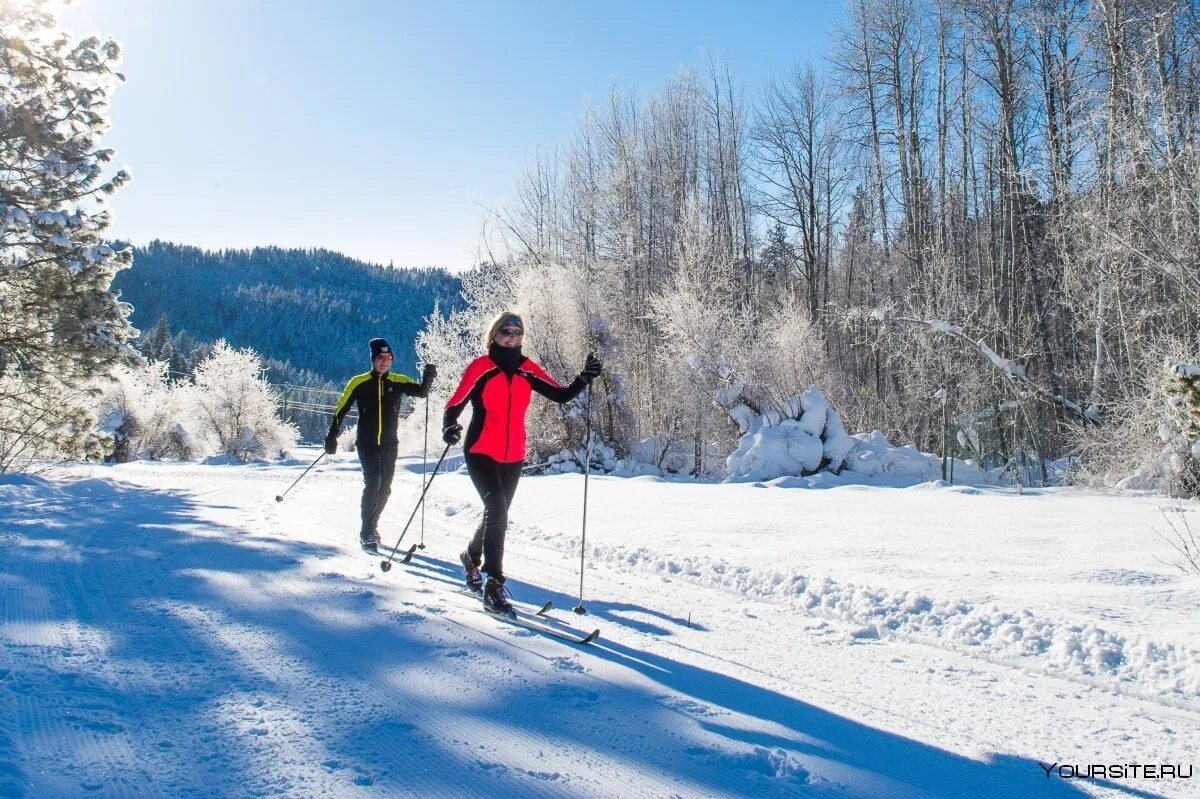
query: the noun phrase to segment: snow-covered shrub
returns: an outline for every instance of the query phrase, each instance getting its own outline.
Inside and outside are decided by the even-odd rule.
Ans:
[[[574,473],[582,473],[584,463],[588,461],[590,456],[590,472],[595,473],[603,473],[610,472],[616,469],[619,461],[613,449],[603,443],[593,430],[593,438],[590,452],[585,446],[577,449],[563,449],[556,453],[551,454],[546,460],[546,470],[551,472]]]
[[[719,471],[737,431],[727,413],[728,404],[736,404],[745,385],[746,358],[752,350],[750,320],[738,314],[718,287],[692,274],[680,274],[670,286],[652,299],[651,305],[656,326],[661,332],[661,366],[634,362],[627,367],[658,387],[653,400],[662,413],[658,418],[642,416],[639,428],[656,434],[662,440],[659,451],[689,462],[688,473]],[[718,457],[710,458],[708,453],[716,447]],[[698,454],[702,462],[695,464]]]
[[[940,459],[907,446],[899,447],[891,445],[880,431],[875,431],[854,437],[855,443],[845,463],[846,470],[866,476],[888,474],[920,481],[939,479],[941,475]]]
[[[1169,563],[1184,573],[1200,575],[1200,530],[1194,530],[1181,508],[1176,507],[1169,509],[1162,509],[1162,514],[1170,529],[1169,533],[1158,531],[1159,536],[1175,551],[1176,557]]]
[[[811,386],[806,392],[788,398],[779,408],[767,408],[757,414],[747,405],[741,404],[731,409],[730,414],[743,430],[738,447],[726,460],[729,477],[767,480],[789,475],[800,476],[813,474],[822,468],[837,473],[844,467],[857,442],[846,433],[839,418],[816,386]]]
[[[834,369],[826,354],[825,341],[818,327],[812,323],[807,305],[802,296],[789,296],[780,300],[759,324],[753,340],[742,345],[744,364],[740,370],[744,380],[744,396],[759,405],[781,407],[797,387],[830,381]]]
[[[262,378],[263,366],[261,357],[250,349],[233,349],[223,339],[214,344],[212,355],[197,367],[195,375],[196,396],[202,422],[202,431],[215,446],[217,452],[230,455],[240,460],[276,455],[295,445],[298,433],[295,426],[281,420],[277,414],[279,400],[276,391]]]
[[[193,460],[206,454],[202,440],[197,434],[196,393],[190,383],[169,381],[167,360],[134,367],[119,366],[113,372],[111,381],[103,388],[97,412],[101,421],[99,431],[112,437],[113,447],[112,458],[117,462],[126,462],[137,458]]]
[[[913,447],[892,445],[878,429],[868,434],[847,434],[839,415],[829,404],[815,385],[802,394],[792,396],[778,408],[768,408],[757,414],[743,403],[729,411],[743,431],[738,448],[727,460],[729,479],[769,480],[785,476],[807,476],[822,471],[868,478],[884,476],[908,483],[915,483],[941,479],[942,463],[940,456],[920,451]],[[954,483],[999,484],[1009,482],[1010,476],[1003,465],[987,471],[971,460],[953,459]]]
[[[690,439],[683,439],[664,436],[653,436],[633,443],[627,459],[629,468],[636,470],[638,463],[647,467],[647,473],[661,472],[671,474],[692,475],[696,473],[696,459],[695,442]],[[729,448],[706,441],[702,457],[704,463],[710,464],[723,463],[729,452]]]
[[[352,452],[355,450],[357,433],[357,424],[353,424],[343,428],[338,438],[338,452]]]

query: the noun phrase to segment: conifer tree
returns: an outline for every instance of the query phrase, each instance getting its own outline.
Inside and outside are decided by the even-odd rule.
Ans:
[[[109,247],[102,238],[110,220],[105,201],[130,178],[123,169],[112,173],[106,168],[115,153],[99,144],[107,125],[108,97],[120,75],[115,70],[120,54],[117,42],[92,36],[77,40],[56,30],[52,5],[44,0],[8,0],[0,5],[0,471],[13,468],[29,458],[50,455],[81,457],[100,455],[103,443],[86,408],[90,382],[123,360],[137,359],[127,341],[135,332],[126,321],[130,310],[110,289],[114,274],[131,263],[132,250]]]
[[[1168,401],[1173,423],[1165,425],[1159,432],[1171,449],[1173,464],[1179,485],[1183,492],[1194,496],[1200,493],[1200,366],[1192,363],[1167,361],[1167,385]]]

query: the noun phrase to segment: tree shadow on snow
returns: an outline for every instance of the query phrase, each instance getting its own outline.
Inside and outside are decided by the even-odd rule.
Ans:
[[[983,763],[855,722],[766,688],[604,640],[591,647],[547,646],[545,638],[458,608],[448,587],[459,583],[457,564],[421,559],[416,568],[396,567],[386,579],[379,573],[377,560],[325,546],[247,534],[203,519],[198,502],[184,494],[129,489],[104,479],[78,482],[33,506],[7,503],[0,497],[0,797],[106,795],[113,792],[184,797],[370,795],[374,796],[595,796],[598,785],[612,785],[613,768],[634,795],[955,797],[1074,796],[1082,793],[1074,783],[1046,778],[1036,763],[1006,756]],[[623,613],[654,613],[634,605],[590,603],[591,615],[629,624]],[[606,766],[609,782],[589,782],[578,753]],[[558,772],[555,758],[572,758],[572,773]],[[551,595],[565,608],[574,597]]]
[[[600,695],[588,691],[586,676],[575,687],[555,689],[563,699],[561,715],[531,717],[535,710],[518,694],[494,693],[478,711],[483,718],[493,714],[510,719],[512,725],[533,724],[549,742],[561,738],[614,758],[637,756],[630,766],[659,773],[684,775],[687,783],[711,796],[819,796],[830,795],[896,797],[1062,797],[1087,795],[1076,782],[1047,775],[1035,760],[997,754],[982,762],[899,735],[874,728],[778,692],[722,674],[630,648],[603,638],[590,647],[563,650],[584,665],[589,654],[640,674],[651,686],[645,690],[625,686],[627,700],[612,708]],[[639,717],[647,730],[693,729],[709,734],[661,746],[668,736],[654,736],[645,741],[628,740],[613,732],[612,718]],[[458,565],[422,556],[410,564],[409,570],[446,587],[461,588]],[[562,609],[573,606],[575,598],[539,589],[537,593],[510,579],[514,592],[537,602],[549,597]],[[1151,797],[1155,794],[1104,781],[1090,782],[1134,796]],[[567,624],[586,629],[594,624],[566,614]],[[590,620],[609,606],[588,602]],[[649,612],[640,607],[613,603],[612,608]],[[665,616],[675,625],[685,622]],[[714,746],[711,736],[724,743]]]
[[[0,500],[0,554],[5,565],[0,591],[23,601],[6,603],[3,616],[8,672],[0,683],[0,706],[11,702],[13,713],[0,713],[15,725],[7,732],[21,742],[17,747],[4,746],[5,730],[0,722],[0,797],[22,797],[35,788],[47,795],[75,795],[99,790],[115,772],[127,784],[144,787],[158,782],[154,757],[179,759],[167,720],[201,716],[221,691],[206,679],[220,672],[208,669],[217,652],[180,622],[179,611],[200,604],[203,579],[193,571],[250,568],[271,572],[292,568],[299,557],[320,555],[320,548],[238,540],[239,531],[214,525],[194,514],[194,499],[183,493],[135,488],[103,478],[60,483],[37,479],[34,501]],[[114,735],[135,749],[133,760],[114,761],[101,749]],[[8,757],[19,748],[25,761],[40,766],[33,776]],[[209,762],[216,745],[203,752],[187,752],[182,762]],[[205,776],[181,786],[177,795],[198,795],[187,789],[203,787]],[[79,753],[71,748],[92,740],[98,746]],[[141,733],[156,726],[159,737],[147,742]]]
[[[855,795],[867,795],[861,788],[871,786],[870,795],[894,797],[985,797],[1072,796],[1087,795],[1076,783],[1056,776],[1048,778],[1036,761],[1005,754],[981,762],[896,734],[879,730],[802,701],[738,679],[603,640],[596,647],[607,660],[633,668],[659,684],[700,703],[699,726],[724,737],[766,751],[793,752],[802,765],[812,759],[825,765],[822,771],[848,775]],[[720,721],[722,709],[776,727],[774,732],[747,729],[741,718],[727,723]],[[1157,795],[1098,779],[1092,783],[1144,798]]]

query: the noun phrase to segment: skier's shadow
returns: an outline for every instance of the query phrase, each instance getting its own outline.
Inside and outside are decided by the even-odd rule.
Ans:
[[[664,705],[664,697],[684,697],[673,700],[700,728],[719,737],[744,744],[765,758],[787,756],[813,773],[838,775],[859,788],[870,784],[874,796],[1028,797],[1073,797],[1087,795],[1079,787],[1055,774],[1049,777],[1036,761],[1000,753],[983,762],[857,722],[803,701],[733,677],[632,648],[603,637],[584,651],[615,665],[633,670],[668,692],[656,691],[644,701]],[[460,566],[421,556],[408,564],[425,578],[461,588]],[[633,625],[614,611],[653,612],[634,604],[590,602],[589,616],[609,617],[629,627],[655,633],[658,625]],[[1137,797],[1154,797],[1158,795],[1100,779],[1089,783]],[[552,598],[558,608],[569,608],[574,598],[529,588],[530,599]],[[701,745],[688,748],[700,767],[715,754]],[[681,625],[686,622],[661,613],[666,621]],[[726,783],[719,786],[725,792],[738,789]],[[527,587],[515,583],[514,590],[523,594]],[[729,714],[738,714],[728,724]]]
[[[709,629],[700,624],[634,603],[599,601],[587,601],[585,617],[601,621],[608,620],[615,624],[648,634],[668,636],[675,634],[672,629],[635,617],[629,614],[641,614],[654,617],[679,628],[688,627],[702,632]],[[566,609],[575,608],[578,598],[522,582],[509,577],[506,584],[513,595],[518,599],[528,599],[533,605],[548,599],[553,602],[555,608]],[[455,587],[462,587],[461,565],[426,556],[415,556],[409,565],[431,577]],[[590,626],[581,621],[580,626]]]
[[[620,602],[589,600],[585,605],[589,616],[610,620],[615,624],[648,634],[664,636],[675,635],[675,630],[636,617],[638,615],[648,615],[679,628],[688,628],[699,631],[708,631],[709,628],[694,620],[683,618],[637,604]]]

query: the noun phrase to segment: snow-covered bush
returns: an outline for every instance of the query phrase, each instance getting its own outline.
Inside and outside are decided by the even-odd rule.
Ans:
[[[353,424],[343,428],[338,438],[338,452],[353,452],[355,449],[357,434],[357,424]]]
[[[197,367],[194,380],[202,432],[215,446],[216,452],[230,455],[240,460],[276,455],[295,445],[298,433],[295,426],[281,420],[278,415],[279,398],[276,391],[262,378],[263,366],[261,357],[250,349],[233,349],[223,339],[214,344],[212,355]]]
[[[627,458],[627,467],[640,473],[660,473],[686,475],[695,475],[697,470],[695,442],[690,439],[684,439],[665,436],[653,436],[634,442]],[[729,447],[706,440],[702,454],[703,464],[723,464],[730,451]],[[645,470],[638,470],[638,464],[646,466]]]
[[[1160,427],[1159,434],[1166,445],[1166,454],[1173,483],[1180,493],[1195,495],[1200,493],[1200,366],[1195,363],[1168,361],[1166,365],[1166,383],[1168,417]]]
[[[758,414],[745,404],[736,405],[729,413],[743,430],[738,447],[726,461],[729,477],[767,480],[789,475],[798,476],[809,475],[823,469],[837,473],[844,467],[857,442],[846,433],[838,416],[815,385],[806,391],[788,398],[780,408],[767,408]]]
[[[830,382],[835,370],[826,354],[825,341],[818,327],[812,323],[807,305],[802,296],[788,296],[780,299],[759,324],[752,340],[739,347],[744,364],[740,370],[744,377],[744,396],[761,405],[780,407],[784,405],[797,386]]]
[[[116,368],[101,393],[97,414],[101,421],[98,431],[111,437],[113,445],[112,459],[119,463],[139,458],[193,460],[207,454],[197,428],[196,393],[189,382],[170,382],[168,361],[153,361],[140,366]]]
[[[885,436],[878,430],[860,437],[857,445],[853,447],[845,466],[847,470],[868,477],[872,477],[891,472],[914,478],[921,481],[933,479],[941,475],[923,454],[911,447],[893,447],[887,441]]]
[[[737,450],[727,459],[729,479],[769,480],[786,476],[807,476],[822,471],[862,478],[885,477],[908,483],[931,481],[942,478],[942,462],[940,456],[920,451],[913,447],[892,445],[878,429],[868,434],[847,434],[839,415],[829,404],[815,385],[802,394],[792,396],[779,408],[768,408],[757,414],[743,403],[729,411],[743,431]],[[954,483],[1000,484],[1009,482],[1011,477],[1003,465],[987,471],[971,460],[953,459]]]
[[[1185,574],[1200,575],[1200,530],[1193,529],[1181,507],[1160,510],[1171,532],[1158,531],[1158,535],[1174,550],[1176,557],[1169,563]]]
[[[593,430],[593,438],[590,450],[586,447],[575,449],[563,449],[549,456],[545,465],[547,471],[566,473],[582,473],[584,463],[590,461],[590,472],[595,473],[604,473],[611,472],[618,468],[619,461],[613,449],[603,443]]]
[[[262,362],[258,355],[249,350],[234,350],[221,340],[196,370],[195,380],[169,380],[168,362],[152,362],[136,367],[117,367],[101,390],[93,412],[102,420],[97,431],[112,441],[112,457],[120,463],[138,458],[193,460],[220,453],[242,459],[274,455],[295,444],[296,428],[278,418],[278,396],[262,377]]]

